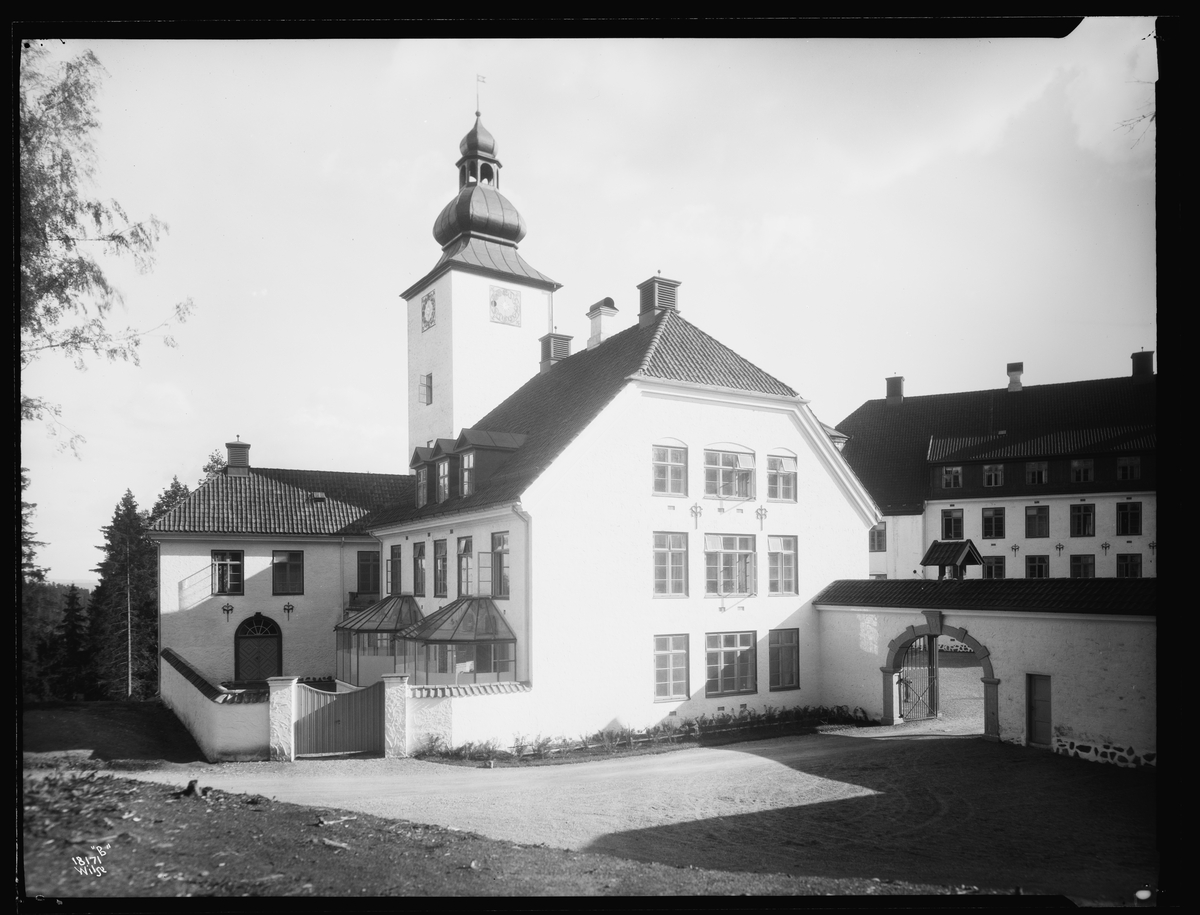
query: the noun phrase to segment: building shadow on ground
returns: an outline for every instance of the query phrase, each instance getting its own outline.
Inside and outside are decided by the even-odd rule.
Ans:
[[[813,748],[797,754],[785,740],[735,745],[724,749],[770,759],[803,775],[795,781],[795,806],[609,834],[585,850],[675,866],[841,878],[876,878],[916,883],[1055,893],[1082,899],[1132,901],[1135,890],[1158,881],[1155,824],[1156,777],[1154,771],[1117,768],[976,738],[927,735],[866,738],[823,735],[807,739]]]
[[[27,706],[22,714],[21,749],[25,755],[34,754],[46,762],[60,756],[65,759],[106,761],[123,760],[163,761],[179,763],[204,762],[205,757],[193,738],[173,713],[158,701],[128,702],[50,702]]]

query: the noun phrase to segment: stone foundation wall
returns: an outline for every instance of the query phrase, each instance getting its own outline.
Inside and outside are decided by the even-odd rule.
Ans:
[[[1117,746],[1109,744],[1089,744],[1062,737],[1056,737],[1053,749],[1055,753],[1090,761],[1108,763],[1124,767],[1157,766],[1157,752],[1138,753],[1133,747]]]

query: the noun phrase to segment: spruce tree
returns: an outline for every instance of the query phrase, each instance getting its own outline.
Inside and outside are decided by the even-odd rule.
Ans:
[[[84,608],[80,600],[80,591],[75,585],[70,585],[67,591],[62,620],[57,628],[50,658],[52,687],[56,698],[71,700],[82,697],[87,691],[88,650],[87,645],[88,628]]]

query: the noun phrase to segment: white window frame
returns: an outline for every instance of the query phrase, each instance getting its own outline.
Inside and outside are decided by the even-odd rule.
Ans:
[[[689,680],[689,638],[687,634],[654,635],[654,701],[658,702],[686,700],[690,697]]]
[[[441,504],[449,499],[449,484],[450,460],[447,458],[441,460],[436,463],[437,478],[436,483],[436,501]]]
[[[1141,480],[1141,461],[1140,456],[1123,456],[1117,458],[1117,479],[1121,481]]]
[[[706,633],[705,641],[706,657],[706,674],[705,693],[706,697],[733,695],[743,695],[757,693],[757,652],[756,633],[752,631]]]
[[[991,540],[1006,539],[1006,511],[1004,507],[986,507],[981,510],[981,535],[983,540]],[[991,533],[988,533],[988,525],[991,520]],[[996,532],[997,520],[999,525],[999,533]]]
[[[707,596],[750,596],[756,593],[756,539],[754,535],[705,534],[705,592]]]
[[[655,495],[674,496],[687,496],[687,448],[668,445],[654,445],[652,449],[652,491]]]
[[[688,593],[688,536],[686,532],[653,532],[653,597],[686,597]]]
[[[473,537],[467,536],[458,538],[457,561],[457,593],[460,598],[474,595],[473,584]]]
[[[887,526],[886,522],[880,522],[869,530],[869,552],[887,552]]]
[[[999,487],[1003,485],[1004,471],[1004,464],[985,464],[983,470],[983,485],[988,488]]]
[[[955,466],[943,466],[942,471],[942,489],[957,489],[962,488],[962,473],[963,469],[961,465]]]
[[[1043,485],[1048,483],[1049,477],[1048,461],[1034,461],[1032,462],[1026,462],[1026,485]]]
[[[768,593],[775,595],[794,595],[798,593],[797,580],[798,569],[797,556],[797,538],[793,536],[768,536],[769,572]]]
[[[710,450],[704,450],[705,498],[753,500],[755,491],[755,457],[754,453]]]
[[[799,689],[798,673],[799,669],[799,628],[770,630],[768,640],[769,672],[768,687],[769,691],[778,691]]]
[[[464,497],[471,495],[474,491],[475,483],[475,474],[474,459],[475,455],[474,451],[463,453],[460,458],[460,465],[459,469],[460,481],[460,495]]]
[[[795,457],[782,455],[767,457],[768,470],[767,474],[768,488],[767,497],[769,501],[797,502],[797,462]]]
[[[1095,481],[1095,476],[1094,459],[1072,459],[1071,464],[1071,478],[1073,483],[1089,483]]]
[[[417,508],[422,508],[428,503],[428,487],[429,475],[427,466],[422,466],[416,469],[416,484],[415,503]]]

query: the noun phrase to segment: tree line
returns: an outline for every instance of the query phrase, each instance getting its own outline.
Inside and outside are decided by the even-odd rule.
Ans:
[[[158,694],[158,572],[156,543],[148,536],[152,525],[190,495],[191,490],[175,476],[147,512],[140,508],[131,490],[127,490],[115,506],[111,522],[100,529],[103,540],[97,547],[103,556],[95,569],[100,583],[91,591],[48,581],[49,570],[37,565],[37,534],[31,528],[35,505],[22,501],[21,530],[22,677],[24,701],[150,699]],[[205,465],[203,482],[224,467],[224,458],[214,451]],[[22,469],[22,487],[29,482]]]

